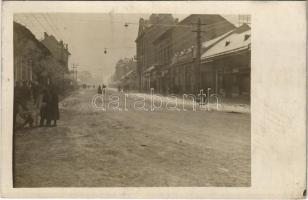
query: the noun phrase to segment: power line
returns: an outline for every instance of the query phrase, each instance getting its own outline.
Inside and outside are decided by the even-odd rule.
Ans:
[[[53,33],[54,31],[54,35],[58,38],[60,38],[59,34],[57,32],[53,27],[43,13],[42,15],[44,19],[50,27],[52,30]]]
[[[128,25],[130,24],[135,25],[139,25],[139,23],[137,22],[118,21],[111,20],[97,19],[81,19],[67,18],[63,20],[75,21],[79,21],[78,22],[82,21],[91,22],[105,22],[116,23],[120,23],[124,25],[126,24]],[[174,27],[178,27],[193,28],[194,26],[195,25],[190,25],[172,24],[157,24],[147,23],[147,25],[155,26],[163,26]],[[216,25],[222,23],[227,23],[225,22],[218,22],[216,23],[212,23],[205,26],[211,26]]]
[[[48,30],[49,30],[51,34],[53,33],[58,39],[61,39],[59,35],[60,35],[57,31],[53,29],[53,28],[47,20],[43,14],[42,13],[43,19],[41,16],[40,18],[46,22],[44,26],[41,21],[34,15],[29,15],[33,17],[31,18],[34,18],[38,25],[42,28],[43,32],[48,32]],[[46,27],[45,25],[47,25],[47,27],[49,27],[49,29],[47,28]]]
[[[78,64],[74,63],[73,62],[72,70],[73,68],[73,73],[75,73],[75,79],[77,83],[77,72]]]
[[[36,16],[31,14],[30,16],[32,16],[36,21],[43,29],[43,33],[44,32],[48,31],[44,25],[36,18],[38,17],[34,17]]]
[[[31,18],[28,17],[30,16],[22,15],[18,15],[18,18],[17,15],[13,17],[18,20],[18,22],[26,26],[27,28],[32,30],[33,32],[33,30],[38,33],[42,32],[41,31],[41,30],[45,31],[39,26],[35,25],[36,24],[32,22]]]
[[[63,36],[66,34],[63,35],[61,30],[54,24],[51,16],[47,13],[46,12],[47,17],[50,21],[53,26],[54,26],[57,31],[59,31],[59,33],[63,39],[66,39],[66,36]]]
[[[30,24],[25,21],[27,20],[23,20],[25,19],[19,16],[17,17],[18,16],[14,16],[14,21],[20,24],[22,24],[27,28],[31,27],[28,25]]]
[[[175,27],[191,28],[194,28],[196,25],[197,24],[191,23],[193,25],[188,25],[172,24],[153,24],[149,23],[146,25],[156,26],[160,26]],[[224,25],[228,22],[224,21],[222,21],[218,22],[209,24],[204,24],[204,27],[218,26],[216,25],[220,24],[224,24]],[[139,23],[131,22],[126,22],[126,24],[130,24],[139,25]]]
[[[106,47],[106,49],[123,49],[136,48],[135,46],[133,47],[127,46],[129,47],[112,47],[108,48],[110,47]]]

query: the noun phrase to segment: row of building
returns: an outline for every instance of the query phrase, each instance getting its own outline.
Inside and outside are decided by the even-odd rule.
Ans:
[[[136,67],[127,71],[114,79],[119,84],[130,84],[129,88],[146,92],[153,88],[156,93],[167,94],[193,94],[197,92],[201,89],[211,88],[213,92],[228,97],[243,96],[250,97],[250,75],[251,35],[250,26],[246,24],[236,27],[222,16],[218,15],[191,15],[179,22],[170,14],[152,14],[147,21],[141,18],[139,22],[139,32],[136,40],[137,52],[135,63]],[[201,43],[201,47],[198,60],[197,42],[196,37],[196,23],[199,19],[204,25],[200,26],[202,34]],[[197,85],[196,78],[199,78],[199,85]],[[199,71],[195,68],[199,64]]]
[[[53,84],[59,86],[59,89],[63,89],[71,84],[71,78],[68,66],[68,61],[70,54],[68,49],[68,45],[63,43],[63,41],[59,41],[52,35],[48,35],[45,31],[44,37],[40,42],[29,29],[22,25],[14,21],[13,33],[14,51],[14,78],[15,82],[31,82],[40,84],[44,85]]]
[[[126,90],[137,90],[138,88],[136,65],[137,63],[135,57],[131,58],[126,58],[120,59],[117,63],[115,67],[115,71],[109,82],[109,86],[114,87],[119,87]]]

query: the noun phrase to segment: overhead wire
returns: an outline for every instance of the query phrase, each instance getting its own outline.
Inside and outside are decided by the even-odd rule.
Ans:
[[[38,20],[38,19],[34,14],[30,14],[31,17],[32,15],[32,17],[43,30],[43,33],[48,31],[48,29],[44,26],[40,20]]]
[[[36,22],[43,31],[44,32],[49,30],[45,27],[46,24],[51,31],[52,32],[60,38],[60,37],[64,39],[64,37],[62,33],[57,26],[53,23],[52,19],[48,13],[46,13],[47,17],[42,14],[43,18],[40,18],[46,21],[45,25],[43,25],[39,19],[34,15],[30,15]],[[204,27],[206,27],[206,30],[209,31],[217,28],[226,24],[226,22],[224,21],[222,22],[212,23],[208,25],[202,25],[202,29]],[[193,28],[197,26],[195,25],[177,25],[159,24],[151,24],[154,25],[159,26],[178,27]],[[107,49],[115,49],[113,50],[122,49],[126,49],[125,54],[127,54],[128,49],[136,48],[135,46],[133,47],[104,47]],[[134,24],[140,24],[133,22],[117,21],[112,20],[112,23]],[[105,20],[97,19],[99,20],[93,19],[78,19],[79,22],[80,20],[87,21],[109,21],[110,23],[110,20]],[[178,39],[182,41],[182,39],[185,40],[186,35],[184,35],[179,38]],[[31,19],[31,18],[25,15],[26,18],[30,18],[27,20]],[[176,44],[174,43],[170,44],[172,45]],[[125,39],[126,37],[122,38]]]
[[[43,30],[41,27],[34,25],[36,24],[32,22],[31,18],[27,17],[29,16],[23,15],[15,15],[14,17],[14,21],[18,22],[18,23],[22,24],[27,27],[27,28],[32,30],[38,33],[42,32],[40,31]]]
[[[135,25],[139,25],[139,22],[128,22],[123,20],[123,21],[108,20],[100,19],[82,19],[66,18],[65,20],[65,18],[62,20],[76,21],[81,22],[79,21],[94,22],[105,22],[116,23],[120,23],[124,25],[127,24],[127,25],[131,24]],[[175,24],[157,24],[147,23],[147,25],[155,26],[153,25],[160,26],[177,27],[191,28],[196,26],[196,24],[187,25]],[[227,23],[225,22],[216,22],[218,23],[213,23],[203,26],[211,26],[222,23]]]
[[[58,40],[64,39],[64,37],[62,33],[58,31],[59,29],[57,26],[52,23],[51,19],[49,19],[43,14],[37,14],[39,15],[31,14],[21,14],[23,15],[14,16],[17,21],[18,19],[18,21],[26,26],[31,29],[35,29],[38,33],[43,32],[41,33],[48,32],[54,35]],[[32,23],[31,24],[31,25],[28,24]],[[21,19],[22,17],[22,21]]]
[[[63,39],[67,40],[67,38],[65,34],[65,33],[62,32],[60,28],[57,28],[59,27],[55,25],[53,21],[51,15],[50,17],[49,13],[46,13],[47,17],[50,21],[50,23],[54,26],[56,31],[58,31],[60,35]]]
[[[41,14],[43,18],[47,25],[48,26],[49,26],[52,31],[53,35],[57,37],[59,40],[61,37],[61,36],[54,28],[50,23],[44,14]]]

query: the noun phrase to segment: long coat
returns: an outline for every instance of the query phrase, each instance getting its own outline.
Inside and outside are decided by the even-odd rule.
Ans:
[[[54,120],[59,120],[59,103],[58,94],[56,92],[52,91],[50,95],[50,104],[46,107],[48,107],[48,115],[49,119]]]
[[[100,85],[99,86],[97,92],[98,94],[102,94],[102,89]]]
[[[42,103],[40,107],[40,117],[43,119],[47,119],[49,117],[48,113],[49,107],[48,109],[48,105],[50,105],[50,99],[51,101],[50,95],[48,91],[44,91],[42,99]]]

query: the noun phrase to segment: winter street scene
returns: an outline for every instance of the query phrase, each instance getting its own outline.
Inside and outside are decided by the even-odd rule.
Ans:
[[[251,24],[249,15],[191,14],[173,14],[151,13],[145,14],[91,13],[23,13],[14,15],[13,30],[14,54],[14,105],[13,128],[13,186],[20,188],[43,187],[251,187],[251,116],[250,112],[251,64]]]

